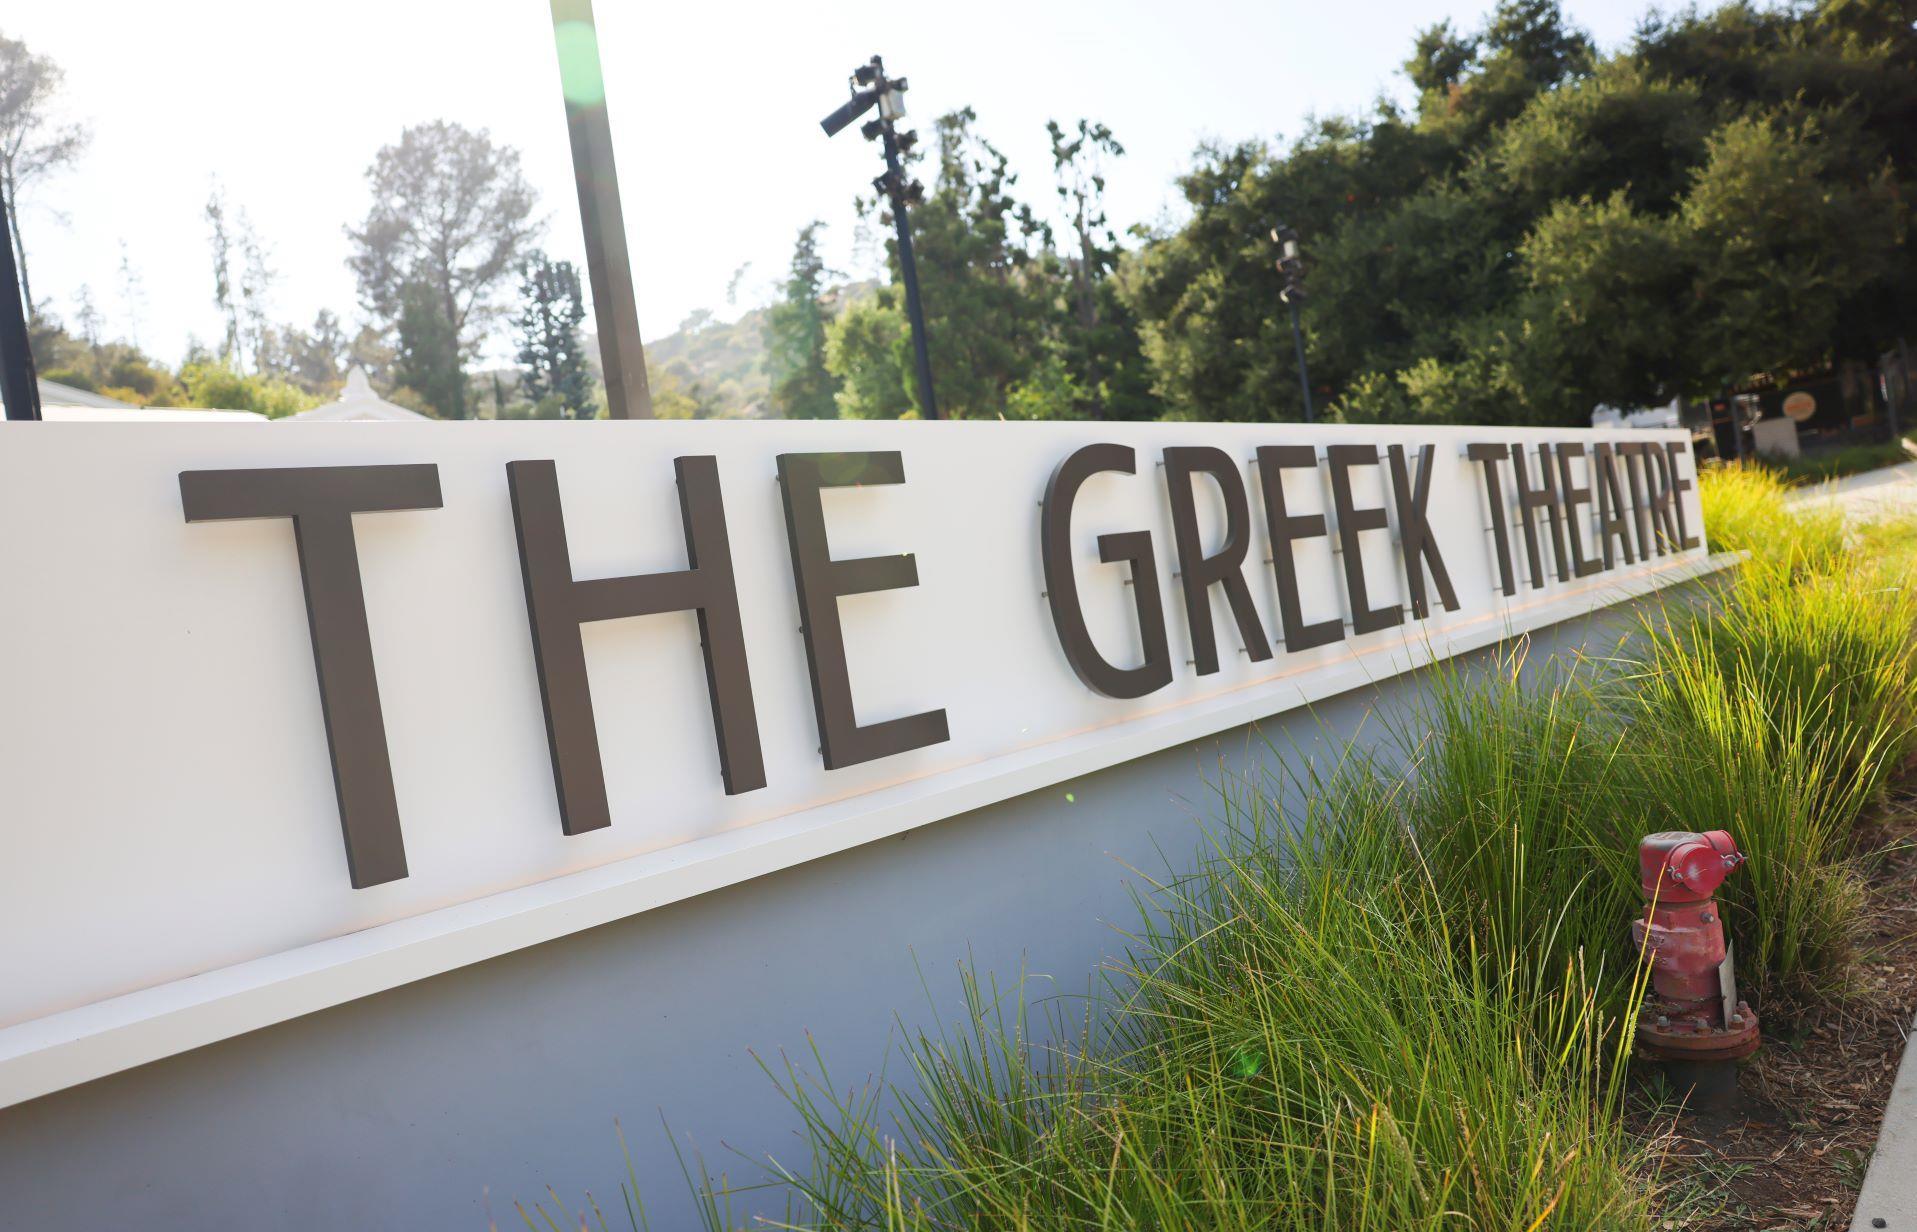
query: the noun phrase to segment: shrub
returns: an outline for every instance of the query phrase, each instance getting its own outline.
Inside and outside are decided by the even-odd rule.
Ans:
[[[183,366],[180,377],[189,405],[206,408],[254,411],[270,418],[279,418],[320,405],[324,400],[278,378],[259,375],[245,375],[219,361],[194,361]]]

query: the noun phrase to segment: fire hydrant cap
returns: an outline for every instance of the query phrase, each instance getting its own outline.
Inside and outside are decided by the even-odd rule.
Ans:
[[[1709,897],[1745,858],[1728,831],[1715,830],[1703,833],[1667,831],[1646,836],[1640,843],[1640,860],[1643,888],[1646,895],[1671,900]]]

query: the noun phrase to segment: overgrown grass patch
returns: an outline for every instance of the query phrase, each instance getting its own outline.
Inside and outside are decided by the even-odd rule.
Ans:
[[[1709,469],[1700,478],[1700,495],[1709,545],[1715,551],[1749,553],[1752,566],[1793,576],[1832,572],[1846,561],[1847,537],[1843,515],[1835,509],[1794,510],[1786,499],[1790,488],[1776,471],[1756,466],[1726,466]]]

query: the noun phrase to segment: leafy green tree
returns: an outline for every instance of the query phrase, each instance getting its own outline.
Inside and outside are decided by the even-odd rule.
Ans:
[[[1055,122],[1048,122],[1057,194],[1070,222],[1070,246],[1062,257],[1069,311],[1057,327],[1053,353],[1018,387],[1020,407],[1008,407],[1008,415],[1030,417],[1032,389],[1047,389],[1054,398],[1069,397],[1069,403],[1056,403],[1060,416],[1124,419],[1156,419],[1162,408],[1151,386],[1135,315],[1119,295],[1112,279],[1123,251],[1104,206],[1106,160],[1122,157],[1125,150],[1106,125],[1081,118],[1071,134]],[[1033,271],[1034,280],[1050,273],[1049,262]]]
[[[323,309],[317,313],[310,329],[290,324],[265,331],[257,365],[263,374],[279,377],[313,394],[330,395],[336,393],[342,384],[344,375],[343,364],[350,345],[338,317],[331,310]]]
[[[882,293],[850,304],[833,319],[827,331],[826,368],[839,383],[836,400],[839,416],[862,419],[918,417],[908,325],[903,312]]]
[[[397,385],[393,400],[407,406],[416,401],[445,419],[449,407],[463,415],[466,405],[465,376],[456,325],[445,315],[445,303],[438,288],[424,282],[407,283],[401,290],[399,313],[395,328],[397,342],[392,376]]]
[[[1559,201],[1586,197],[1601,201],[1621,191],[1633,205],[1666,212],[1686,190],[1692,171],[1702,159],[1713,120],[1700,88],[1694,83],[1656,78],[1638,61],[1626,58],[1606,62],[1593,73],[1544,94],[1492,136],[1483,155],[1481,194],[1503,200],[1521,221],[1546,213]]]
[[[1887,172],[1859,181],[1845,164],[1843,135],[1853,127],[1843,119],[1793,110],[1734,119],[1711,137],[1706,160],[1682,206],[1679,220],[1697,263],[1695,341],[1696,383],[1821,365],[1830,358],[1850,296],[1892,271],[1909,272],[1907,209]]]
[[[993,418],[1005,414],[1008,391],[1040,362],[1053,306],[1052,288],[1030,273],[1045,240],[1045,229],[1011,193],[1015,179],[1003,154],[975,131],[976,114],[968,108],[939,117],[934,124],[937,182],[924,204],[913,211],[914,242],[938,401],[948,418]],[[878,340],[862,335],[839,347],[839,362],[829,369],[858,390],[840,402],[842,412],[851,416],[891,405],[890,386],[914,389],[911,349],[864,345]],[[896,309],[902,304],[895,242],[886,244],[894,281],[877,293],[881,308]],[[851,366],[884,353],[892,353],[901,370],[894,376],[855,372]],[[890,221],[880,202],[864,200],[860,209]],[[876,317],[858,323],[862,331],[879,322]]]
[[[4,202],[26,314],[30,319],[36,315],[36,303],[32,295],[27,251],[21,228],[22,193],[30,183],[77,161],[90,137],[84,125],[60,122],[55,116],[55,100],[63,81],[63,71],[50,58],[32,53],[25,43],[0,35],[0,201]]]
[[[464,418],[468,412],[464,366],[501,312],[496,293],[526,255],[539,226],[533,215],[537,197],[522,173],[519,151],[495,144],[488,133],[443,120],[406,128],[397,143],[381,148],[366,174],[374,201],[361,226],[347,229],[353,252],[347,262],[357,278],[361,304],[374,319],[397,331],[405,379],[443,418]]]
[[[840,381],[827,366],[827,330],[829,315],[824,297],[828,272],[818,248],[818,234],[825,225],[817,220],[799,230],[783,299],[768,311],[765,324],[766,360],[770,383],[769,400],[774,413],[785,418],[819,419],[836,417]]]
[[[1174,415],[1226,419],[1294,418],[1299,412],[1288,329],[1264,233],[1279,220],[1301,231],[1310,274],[1304,315],[1313,381],[1341,416],[1384,420],[1582,423],[1595,404],[1638,405],[1718,391],[1727,382],[1822,365],[1841,355],[1870,359],[1917,329],[1917,235],[1907,203],[1917,197],[1917,32],[1895,0],[1839,0],[1771,10],[1738,4],[1646,20],[1631,46],[1602,58],[1550,0],[1506,0],[1476,33],[1437,25],[1419,36],[1405,69],[1420,95],[1415,116],[1382,104],[1371,116],[1322,119],[1285,149],[1255,143],[1207,148],[1180,183],[1191,216],[1121,257],[1115,284],[1134,312],[1157,390]]]
[[[553,261],[544,252],[535,252],[523,262],[520,292],[521,309],[516,322],[520,343],[517,359],[521,366],[520,389],[536,405],[551,401],[561,418],[586,419],[594,414],[593,383],[581,330],[586,315],[579,273],[570,261]]]
[[[205,357],[190,360],[181,368],[180,379],[189,406],[253,411],[271,418],[280,418],[321,404],[322,399],[276,377],[243,373],[221,360]]]
[[[1403,72],[1421,95],[1430,95],[1442,105],[1478,57],[1479,39],[1458,34],[1447,20],[1421,31],[1415,39],[1412,55],[1403,64]]]
[[[1657,405],[1684,391],[1694,380],[1682,361],[1688,353],[1696,271],[1680,230],[1668,220],[1635,208],[1623,187],[1604,200],[1559,200],[1535,226],[1520,252],[1530,290],[1521,303],[1528,326],[1529,385],[1562,409],[1543,418],[1576,425],[1599,402],[1626,407]]]

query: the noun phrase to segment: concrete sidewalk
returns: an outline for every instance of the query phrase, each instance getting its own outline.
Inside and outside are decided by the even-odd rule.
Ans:
[[[1851,1226],[1853,1232],[1917,1232],[1917,1049],[1910,1047],[1917,1031],[1907,1033],[1905,1051]],[[1861,521],[1917,511],[1917,461],[1851,476],[1800,493],[1793,499],[1802,506],[1840,509],[1847,518]]]
[[[1909,1046],[1917,1031],[1907,1035],[1905,1053],[1885,1113],[1878,1144],[1870,1164],[1851,1226],[1853,1232],[1917,1232],[1917,1050]]]
[[[1904,513],[1917,513],[1917,460],[1849,476],[1825,484],[1804,488],[1791,496],[1792,502],[1806,508],[1833,507],[1840,509],[1846,517],[1863,520]]]

